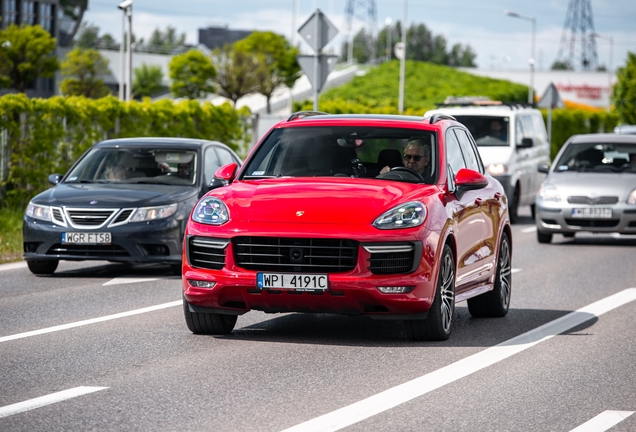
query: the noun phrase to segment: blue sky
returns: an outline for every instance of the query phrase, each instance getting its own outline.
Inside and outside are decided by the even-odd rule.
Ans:
[[[505,9],[527,16],[534,16],[537,22],[536,43],[536,63],[539,70],[548,69],[557,56],[569,0],[535,0],[531,1],[509,0],[435,0],[407,0],[407,24],[423,23],[436,34],[443,34],[451,45],[455,43],[469,44],[477,54],[478,67],[489,69],[526,69],[531,51],[531,22],[503,15]],[[347,33],[346,20],[346,0],[243,0],[237,1],[217,0],[134,0],[133,30],[136,35],[147,38],[154,28],[172,25],[180,33],[186,33],[187,43],[198,43],[198,29],[213,25],[227,25],[230,29],[251,30],[271,30],[292,38],[292,28],[298,29],[317,8],[321,9],[339,30],[339,34],[327,47],[337,54]],[[636,0],[592,0],[595,31],[601,35],[613,37],[613,67],[624,65],[628,51],[636,53]],[[89,0],[89,7],[84,20],[95,24],[119,40],[121,32],[121,13],[117,8],[120,0]],[[403,20],[404,0],[376,0],[377,24],[382,29],[389,18],[393,23]],[[609,61],[609,40],[597,39],[598,62],[606,66]],[[310,53],[310,49],[294,31],[295,42],[300,44],[303,51]],[[291,12],[296,4],[296,16]],[[359,0],[355,4],[366,3]]]

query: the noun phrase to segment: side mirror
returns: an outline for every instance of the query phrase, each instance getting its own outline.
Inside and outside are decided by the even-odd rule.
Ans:
[[[539,164],[537,170],[538,168],[538,172],[547,174],[549,172],[550,166],[549,164]]]
[[[59,183],[59,182],[63,176],[59,174],[52,174],[48,176],[48,182],[53,185],[55,185]]]
[[[476,190],[485,188],[488,184],[488,181],[486,177],[480,173],[469,169],[463,168],[460,169],[455,177],[455,183],[456,189],[455,194],[459,199],[466,192],[470,190]]]
[[[523,138],[520,144],[516,145],[517,149],[524,149],[533,147],[533,139],[531,138]]]
[[[225,165],[220,168],[215,172],[214,176],[215,180],[218,179],[225,181],[227,185],[232,182],[235,178],[238,165],[235,163],[231,163],[226,165]]]
[[[216,188],[227,185],[228,184],[227,181],[224,180],[219,178],[215,178],[209,183],[208,187],[208,190],[216,189]]]

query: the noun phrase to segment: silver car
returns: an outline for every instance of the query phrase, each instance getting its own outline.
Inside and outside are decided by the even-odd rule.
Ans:
[[[540,243],[551,243],[553,234],[558,233],[571,238],[578,232],[636,234],[636,135],[604,134],[573,135],[564,145],[559,152],[552,167],[541,165],[538,170],[548,174],[535,199],[536,213],[537,238]]]

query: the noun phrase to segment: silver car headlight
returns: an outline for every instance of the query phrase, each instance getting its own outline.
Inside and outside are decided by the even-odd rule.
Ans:
[[[500,175],[508,173],[508,167],[504,164],[498,163],[500,164],[492,164],[488,165],[487,170],[492,176]]]
[[[417,227],[424,223],[427,214],[425,205],[418,201],[413,201],[398,206],[384,213],[373,222],[373,226],[379,229],[399,229]]]
[[[558,190],[555,185],[549,184],[545,184],[544,182],[541,186],[538,192],[539,197],[543,200],[546,201],[560,202],[561,198],[559,194]]]
[[[29,202],[27,207],[25,213],[28,217],[45,221],[51,221],[51,211],[49,206],[45,206],[39,205]]]
[[[634,189],[629,195],[627,200],[627,204],[636,204],[636,189]]]
[[[215,225],[220,225],[226,223],[230,218],[229,210],[222,200],[216,197],[203,197],[195,207],[192,214],[192,220],[201,223]]]
[[[143,222],[157,220],[167,218],[173,215],[177,211],[178,204],[174,203],[169,205],[163,206],[148,207],[138,208],[133,216],[129,222]]]

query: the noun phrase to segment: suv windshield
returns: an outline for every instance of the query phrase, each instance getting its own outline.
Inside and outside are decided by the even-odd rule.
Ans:
[[[196,180],[196,152],[179,149],[163,149],[137,147],[133,148],[119,148],[96,147],[92,149],[67,176],[65,182],[70,183],[146,183],[180,185],[194,185]]]
[[[556,164],[555,171],[558,172],[568,171],[585,172],[623,172],[636,173],[636,144],[620,143],[587,143],[583,144],[571,144],[566,148]]]
[[[434,183],[437,173],[437,162],[436,133],[430,131],[375,127],[341,126],[328,127],[295,127],[275,129],[259,147],[243,172],[243,178],[248,179],[272,177],[305,177],[328,176],[378,178],[406,181]],[[422,167],[419,173],[424,180],[410,175],[399,176],[389,175],[385,172],[394,167],[405,167],[405,150],[417,152],[407,155],[411,167],[416,161]]]
[[[465,115],[453,115],[457,121],[461,123],[467,127],[474,138],[478,146],[509,146],[509,117],[487,116]]]

